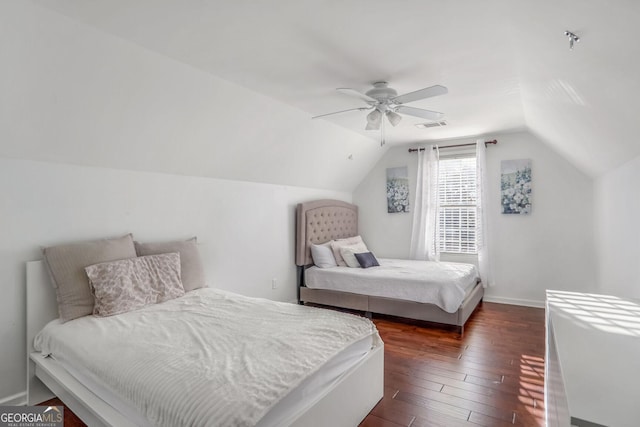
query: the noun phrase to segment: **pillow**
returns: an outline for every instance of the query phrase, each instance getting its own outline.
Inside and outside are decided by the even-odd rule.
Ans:
[[[94,307],[94,301],[84,267],[93,264],[137,257],[131,233],[123,237],[73,243],[47,247],[43,249],[44,260],[48,267],[57,296],[59,315],[62,322],[92,314]]]
[[[185,291],[180,278],[180,255],[176,253],[146,256],[92,265],[85,268],[95,300],[93,315],[104,317],[127,312],[141,308],[145,306],[170,300],[184,295]]]
[[[320,268],[328,268],[337,266],[336,260],[333,254],[331,247],[332,240],[323,244],[317,245],[312,243],[310,248],[313,261],[316,266]]]
[[[359,243],[354,245],[348,246],[344,246],[340,248],[340,252],[345,262],[348,267],[357,268],[361,267],[358,261],[355,256],[356,253],[368,252],[368,249],[364,243]]]
[[[344,246],[355,245],[353,244],[363,243],[361,236],[355,236],[349,238],[341,239],[337,239],[332,242],[331,245],[336,261],[339,266],[345,266],[347,265],[344,260],[340,252],[340,248]]]
[[[357,253],[356,252],[355,257],[359,263],[362,268],[367,268],[377,266],[379,266],[379,264],[373,253],[369,252],[364,252],[366,253]]]
[[[206,287],[206,282],[203,265],[199,253],[196,236],[186,241],[176,241],[152,243],[145,243],[135,242],[135,249],[138,256],[142,256],[153,255],[176,252],[180,254],[181,272],[181,280],[186,292],[196,289]]]

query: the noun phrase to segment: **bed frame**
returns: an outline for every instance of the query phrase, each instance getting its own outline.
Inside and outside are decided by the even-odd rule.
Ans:
[[[296,264],[298,268],[298,300],[300,304],[311,303],[363,311],[369,316],[376,313],[456,326],[461,335],[464,331],[464,325],[475,309],[481,303],[485,290],[480,282],[473,289],[466,297],[457,311],[450,314],[434,304],[422,303],[330,290],[314,289],[305,287],[305,269],[313,265],[310,249],[310,244],[319,244],[332,240],[358,235],[358,207],[352,204],[335,200],[318,200],[296,205]]]
[[[104,426],[131,427],[136,426],[112,407],[79,382],[53,359],[44,356],[33,348],[34,337],[48,322],[58,317],[56,294],[43,261],[33,261],[26,264],[27,274],[27,323],[26,350],[27,358],[27,405],[34,405],[57,396],[78,416],[89,426]],[[384,347],[382,343],[351,369],[316,401],[311,401],[297,415],[291,426],[305,427],[357,426],[383,397],[384,356]]]

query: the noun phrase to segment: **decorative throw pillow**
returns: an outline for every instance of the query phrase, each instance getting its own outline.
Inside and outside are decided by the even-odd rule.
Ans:
[[[181,270],[181,278],[185,291],[189,291],[200,288],[206,287],[206,280],[203,265],[199,253],[196,236],[186,241],[176,241],[152,243],[145,243],[135,242],[135,249],[138,256],[144,256],[176,252],[180,254]]]
[[[355,257],[359,263],[362,268],[367,268],[377,266],[379,266],[379,264],[373,253],[369,252],[364,252],[366,253],[357,253],[356,252]]]
[[[316,266],[320,268],[325,268],[336,267],[337,265],[331,246],[332,241],[330,241],[319,245],[313,244],[312,243],[310,248],[313,261]]]
[[[340,252],[340,248],[344,246],[348,246],[360,243],[364,244],[364,243],[360,235],[343,239],[338,239],[334,240],[331,244],[332,250],[337,263],[340,266],[345,266],[347,265],[342,256]]]
[[[170,300],[184,295],[185,291],[180,278],[180,255],[176,253],[163,254],[139,257],[117,261],[92,265],[85,268],[95,299],[93,314],[104,317],[127,312],[141,308],[145,306]]]
[[[43,248],[44,260],[50,272],[53,285],[56,289],[60,320],[64,322],[77,318],[92,314],[94,307],[94,300],[84,268],[89,265],[129,258],[136,258],[136,253],[132,236],[129,234],[123,237],[65,244]]]
[[[357,268],[361,267],[358,261],[355,256],[356,253],[360,253],[367,252],[368,248],[362,243],[348,246],[344,246],[339,250],[345,262],[348,267]]]

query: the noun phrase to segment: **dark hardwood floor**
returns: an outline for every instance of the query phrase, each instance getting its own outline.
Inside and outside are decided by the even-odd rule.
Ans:
[[[454,330],[421,323],[380,317],[374,319],[385,345],[385,389],[383,398],[362,423],[360,427],[437,426],[449,427],[462,426],[500,426],[507,425],[530,426],[544,426],[544,309],[489,303],[483,303],[468,321],[462,339]]]
[[[72,412],[69,408],[64,405],[60,399],[56,398],[43,402],[37,405],[48,406],[64,406],[64,421],[63,423],[64,427],[86,427],[86,424]]]
[[[455,330],[447,327],[385,317],[375,317],[374,321],[385,344],[385,389],[383,398],[362,423],[360,427],[411,427],[504,426],[508,425],[527,426],[544,426],[543,396],[544,392],[544,309],[489,303],[483,303],[468,321],[462,339]],[[65,427],[86,426],[69,409],[65,408]],[[55,399],[42,404],[61,405],[59,400]]]

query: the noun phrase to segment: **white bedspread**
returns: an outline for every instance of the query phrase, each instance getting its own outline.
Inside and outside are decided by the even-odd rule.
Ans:
[[[354,342],[377,333],[373,324],[367,319],[347,314],[260,299],[250,298],[219,290],[205,288],[189,292],[184,297],[131,312],[105,318],[88,316],[62,324],[57,321],[50,322],[35,338],[35,348],[45,354],[52,354],[63,363],[80,363],[115,393],[131,401],[132,405],[154,425],[163,426],[191,425],[251,426],[256,424],[278,401],[331,358]]]
[[[472,264],[445,262],[438,262],[392,259],[379,259],[380,266],[365,269],[344,267],[323,268],[311,267],[305,271],[305,283],[308,288],[327,289],[360,294],[434,304],[450,313],[457,311],[465,296],[467,290],[474,286],[479,278],[476,267]]]

